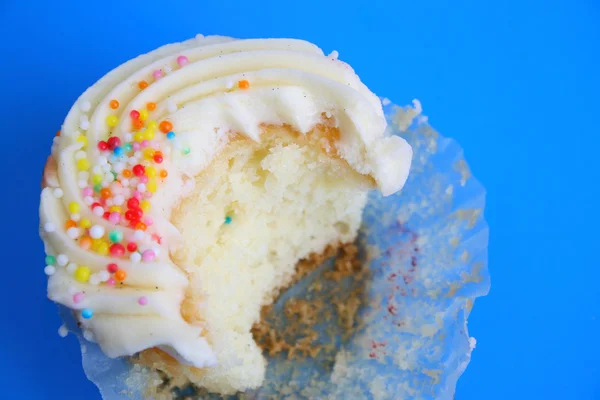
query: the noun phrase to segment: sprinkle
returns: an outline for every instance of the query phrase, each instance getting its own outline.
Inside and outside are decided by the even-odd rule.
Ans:
[[[164,169],[160,171],[160,177],[162,178],[166,178],[168,176],[168,172]]]
[[[139,241],[143,240],[145,235],[144,231],[140,230],[136,230],[134,236],[135,240]]]
[[[82,117],[81,121],[80,119],[80,123],[79,127],[83,130],[87,130],[89,128],[89,124],[90,124],[86,117],[84,115],[85,119]]]
[[[68,262],[68,257],[64,254],[59,254],[56,258],[57,264],[62,267],[64,267]]]
[[[118,108],[120,104],[118,100],[114,99],[109,102],[109,107],[112,109],[116,109]]]
[[[47,265],[44,269],[44,273],[48,276],[52,276],[56,272],[56,268],[55,267],[51,265]]]
[[[189,63],[189,59],[185,56],[182,55],[182,56],[177,57],[177,62],[180,67],[182,67],[188,64]]]
[[[162,121],[159,125],[159,128],[162,132],[166,134],[171,131],[173,127],[171,123],[170,122],[165,120],[166,121]]]
[[[54,265],[56,262],[56,258],[54,256],[50,255],[47,255],[45,259],[46,264],[50,265]]]
[[[112,195],[112,193],[110,189],[108,188],[103,188],[100,190],[100,194],[102,198],[106,199],[111,197]]]
[[[248,80],[241,80],[239,81],[238,82],[238,86],[239,88],[244,90],[249,88],[250,86],[250,84]]]
[[[63,189],[57,188],[55,190],[54,188],[53,195],[54,197],[59,199],[63,197],[64,194],[62,190]]]
[[[142,210],[142,211],[146,213],[150,210],[151,206],[150,202],[149,202],[146,200],[145,200],[140,203],[140,207]]]
[[[123,270],[119,269],[121,270],[116,271],[114,275],[115,275],[114,278],[118,281],[123,281],[126,279],[127,275],[127,273]]]
[[[125,254],[125,250],[124,246],[119,243],[113,243],[110,247],[110,254],[115,257],[121,257]],[[121,237],[122,239],[122,235],[121,233]]]
[[[104,256],[105,255],[107,255],[109,251],[109,246],[107,242],[106,241],[102,241],[98,246],[96,250],[97,253]]]
[[[134,242],[129,242],[127,245],[127,250],[130,252],[134,252],[136,251],[138,247],[136,243]]]
[[[80,220],[80,214],[78,213],[72,213],[74,214],[70,214],[71,220],[75,221],[76,222]]]
[[[150,262],[154,260],[156,256],[155,252],[152,250],[145,250],[142,254],[142,260],[145,262]]]
[[[108,271],[100,271],[98,274],[98,276],[101,282],[106,282],[110,277],[110,275]]]
[[[92,240],[90,237],[86,236],[85,236],[81,238],[79,242],[79,246],[84,250],[88,250],[91,248],[92,244]]]
[[[106,118],[106,122],[109,127],[114,127],[118,124],[119,120],[117,116],[113,115],[111,115]]]
[[[124,150],[120,147],[116,147],[114,150],[115,157],[116,156],[122,156],[124,154]]]
[[[84,319],[88,319],[92,318],[93,314],[93,311],[91,309],[87,308],[82,310],[81,315]]]
[[[132,122],[132,126],[134,130],[138,130],[142,128],[144,125],[144,124],[143,120],[139,119],[137,119]]]
[[[145,174],[145,168],[143,165],[137,164],[132,168],[134,175],[139,177]]]
[[[86,171],[90,169],[90,162],[86,159],[88,158],[84,158],[79,160],[78,160],[76,164],[77,164],[77,167],[79,170]]]
[[[123,234],[122,232],[117,230],[112,230],[114,231],[109,232],[109,239],[114,243],[119,243],[123,238]]]
[[[138,303],[142,306],[144,306],[148,304],[148,298],[145,296],[143,296],[138,299]]]
[[[58,130],[55,135],[57,135],[54,137],[60,137],[61,133],[61,130]]]
[[[155,80],[159,80],[163,76],[163,72],[159,69],[154,71],[153,72],[152,74]]]
[[[92,238],[97,239],[98,239],[104,236],[105,230],[103,226],[99,225],[95,225],[90,228],[89,233]],[[103,209],[101,207],[97,207],[93,209],[95,214],[96,214],[95,210],[97,209]],[[102,210],[102,214],[104,211]]]
[[[92,210],[93,214],[99,217],[103,216],[104,212],[104,209],[100,206],[95,206],[97,207],[93,207]]]
[[[115,225],[119,223],[121,219],[121,217],[120,213],[116,212],[112,212],[109,217],[109,221],[113,224]]]
[[[72,227],[68,229],[67,230],[67,236],[72,239],[77,239],[80,235],[81,233],[79,229],[80,228]]]
[[[147,109],[143,109],[140,111],[140,115],[139,119],[142,121],[145,121],[149,117],[149,113]]]
[[[94,337],[93,332],[90,332],[92,331],[86,329],[86,330],[83,331],[83,336],[87,341],[94,342]]]
[[[158,152],[156,152],[153,158],[155,163],[160,164],[162,163],[164,159],[162,154]]]
[[[148,87],[148,83],[145,81],[140,81],[138,84],[139,89],[143,90]]]
[[[75,159],[78,160],[86,157],[86,153],[85,152],[80,150],[75,153]]]
[[[80,110],[84,112],[86,112],[90,110],[91,109],[91,105],[89,101],[83,101],[80,105]]]
[[[175,133],[171,131],[167,133],[167,138],[170,139],[174,139],[175,137]]]
[[[182,149],[182,154],[184,155],[188,155],[190,152],[191,151],[189,147],[186,147]]]
[[[91,272],[89,268],[85,266],[79,266],[75,271],[74,276],[76,280],[80,282],[85,283],[88,281],[91,274]]]
[[[93,274],[90,276],[89,283],[92,285],[97,286],[100,282],[100,280],[97,274]]]
[[[77,269],[77,264],[73,263],[69,263],[66,268],[66,271],[70,274],[74,274]]]
[[[225,219],[224,223],[226,224],[230,224],[232,222],[232,218],[230,216],[226,216]]]
[[[232,89],[234,85],[234,82],[232,81],[228,81],[226,84],[226,88],[228,89]]]
[[[67,220],[65,223],[65,229],[70,229],[68,228],[76,227],[77,225],[75,221],[71,220]]]
[[[74,303],[76,304],[79,303],[84,300],[85,294],[82,292],[78,292],[74,294],[72,298]]]
[[[71,213],[78,213],[80,210],[80,205],[76,202],[70,202],[68,208],[70,212]]]
[[[168,73],[172,72],[172,68],[168,65],[166,65],[162,68],[165,73],[166,74],[170,74]]]
[[[110,277],[112,278],[110,278],[106,281],[108,286],[114,286],[116,282],[114,278]]]
[[[134,263],[139,263],[141,260],[141,255],[137,252],[135,252],[130,255],[130,260]]]
[[[149,102],[146,104],[146,108],[150,111],[151,111],[155,110],[156,106],[156,103],[152,102]]]
[[[66,337],[68,335],[69,331],[66,325],[65,326],[64,324],[60,326],[58,330],[58,335],[62,338]]]

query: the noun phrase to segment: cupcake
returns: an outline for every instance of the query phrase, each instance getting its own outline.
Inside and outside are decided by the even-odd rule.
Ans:
[[[108,358],[129,357],[173,379],[189,382],[212,393],[230,394],[260,387],[265,379],[266,361],[252,334],[263,310],[297,279],[297,263],[351,243],[356,239],[369,191],[375,190],[386,196],[399,192],[407,180],[412,158],[412,147],[401,137],[388,134],[381,101],[361,82],[351,67],[306,41],[285,39],[236,40],[227,37],[198,37],[184,42],[167,45],[118,66],[85,91],[72,107],[55,139],[43,175],[40,208],[40,228],[47,255],[48,298],[71,309],[86,339],[96,343]]]

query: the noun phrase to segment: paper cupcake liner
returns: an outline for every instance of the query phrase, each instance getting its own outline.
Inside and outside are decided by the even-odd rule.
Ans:
[[[420,114],[420,104],[416,101],[413,107],[396,107],[384,98],[384,110],[388,121],[390,133],[404,137],[413,147],[414,155],[409,179],[400,193],[385,198],[375,192],[370,196],[358,242],[364,271],[360,273],[342,274],[335,279],[331,260],[287,291],[277,300],[269,317],[274,328],[282,331],[298,317],[289,304],[302,305],[312,323],[294,327],[293,332],[283,332],[281,337],[289,343],[306,343],[303,349],[267,356],[268,366],[265,384],[259,389],[225,398],[264,398],[399,399],[452,399],[457,381],[469,362],[476,341],[468,335],[467,319],[475,298],[488,294],[490,283],[487,267],[488,228],[483,216],[486,190],[472,177],[459,144],[439,135]],[[81,342],[84,371],[89,379],[97,385],[104,399],[144,398],[147,390],[162,383],[155,372],[130,364],[126,359],[110,359],[103,354],[97,345],[86,340],[76,326],[67,309],[60,310],[65,321]],[[189,388],[181,388],[180,397],[195,398],[222,398]]]

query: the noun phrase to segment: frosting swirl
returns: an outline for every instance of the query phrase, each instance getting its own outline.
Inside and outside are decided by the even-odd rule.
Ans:
[[[184,42],[165,46],[127,62],[110,72],[87,90],[72,107],[52,148],[52,156],[46,168],[40,206],[41,232],[51,261],[45,271],[49,274],[48,295],[50,299],[73,309],[84,328],[110,357],[130,355],[147,348],[159,346],[185,364],[201,367],[212,365],[217,361],[204,336],[201,322],[185,320],[181,312],[188,282],[185,266],[175,265],[168,253],[179,244],[179,232],[169,221],[171,207],[193,186],[193,180],[229,142],[233,134],[241,134],[259,142],[263,124],[287,124],[300,133],[307,133],[326,116],[336,123],[342,134],[336,144],[336,153],[360,174],[371,176],[385,196],[401,189],[407,177],[412,155],[412,149],[402,138],[384,136],[386,124],[379,99],[363,85],[351,68],[334,57],[326,57],[318,47],[304,41],[287,39],[246,40],[199,36]]]

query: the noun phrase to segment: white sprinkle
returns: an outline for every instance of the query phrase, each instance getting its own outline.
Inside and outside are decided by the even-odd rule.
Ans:
[[[104,212],[104,208],[100,206],[97,206],[93,208],[93,214],[99,217],[103,216]]]
[[[77,264],[73,263],[69,263],[66,268],[66,270],[69,274],[73,274],[76,270],[78,268]]]
[[[90,228],[89,233],[92,238],[97,239],[102,238],[105,232],[105,230],[103,226],[99,225],[95,225]],[[94,210],[94,214],[96,214],[96,210],[102,207],[95,207]],[[102,208],[102,213],[103,215],[104,211]]]
[[[325,114],[327,118],[331,118],[332,114],[331,115],[330,111],[326,111],[326,112]]]
[[[79,180],[78,183],[78,187],[82,189],[86,187],[87,187],[87,181],[85,180]]]
[[[133,157],[134,157],[138,159],[142,156],[142,153],[139,151],[135,151]]]
[[[92,274],[89,279],[89,282],[90,284],[95,286],[99,284],[100,282],[100,280],[97,274]]]
[[[75,214],[71,214],[70,216],[73,221],[77,222],[81,219],[80,214],[76,213]]]
[[[130,182],[129,179],[122,179],[121,182],[124,187],[125,187],[129,186]]]
[[[85,171],[82,171],[78,172],[78,179],[83,180],[88,180],[89,178],[89,172]]]
[[[56,272],[56,268],[54,266],[50,265],[49,265],[44,268],[45,275],[52,276]]]
[[[136,252],[135,252],[130,255],[130,260],[134,263],[139,263],[141,261],[141,257],[140,253]]]
[[[172,72],[172,68],[169,65],[165,65],[162,69],[165,74],[168,74]]]
[[[81,121],[79,127],[83,130],[85,131],[86,130],[89,128],[89,121],[87,121],[87,118],[85,121]]]
[[[103,166],[109,163],[108,162],[108,161],[106,157],[104,156],[100,156],[98,159],[98,161],[99,165]]]
[[[84,330],[83,333],[83,337],[87,340],[91,342],[95,341],[94,340],[94,336],[93,333],[89,330]]]
[[[130,133],[126,133],[124,136],[125,143],[126,142],[131,142],[133,138],[133,135]]]
[[[382,104],[383,106],[387,106],[387,105],[391,104],[391,100],[387,98],[383,98],[382,100]]]
[[[53,194],[55,198],[62,198],[64,193],[63,193],[62,189],[58,188],[56,188],[55,190],[54,188]]]
[[[57,264],[62,267],[64,267],[68,262],[68,256],[64,254],[59,254],[56,258]]]
[[[124,203],[124,196],[123,196],[119,194],[114,197],[113,200],[114,205],[120,206],[121,205]]]
[[[86,196],[84,199],[84,204],[88,205],[89,206],[93,204],[94,202],[94,198],[90,196]]]
[[[129,157],[127,161],[128,163],[128,164],[132,165],[132,166],[137,164],[138,163],[138,159],[135,157],[130,157],[130,159]]]
[[[169,101],[167,105],[169,114],[170,113],[173,113],[177,111],[178,107],[177,106],[174,102],[170,101]]]
[[[234,84],[234,82],[232,81],[228,81],[226,84],[226,88],[229,89],[233,88]]]
[[[68,229],[66,233],[69,238],[74,239],[78,238],[80,236],[80,232],[79,228],[73,227],[72,227]]]
[[[83,151],[80,150],[75,153],[75,159],[78,160],[83,159],[81,158],[86,158],[86,153]]]
[[[107,199],[106,202],[106,206],[109,207],[113,206],[114,204],[113,200],[111,199]]]
[[[107,282],[110,277],[109,271],[103,270],[98,273],[98,276],[101,282]]]
[[[160,247],[156,246],[151,249],[154,251],[156,257],[158,257],[159,256],[161,251]]]
[[[118,174],[119,174],[124,170],[125,166],[122,162],[118,162],[114,164],[113,165],[113,170]]]
[[[137,185],[137,190],[141,192],[142,193],[144,193],[146,190],[146,185],[142,183],[141,183]]]
[[[328,56],[330,58],[335,59],[333,60],[338,59],[339,55],[338,51],[335,50],[331,52]]]
[[[44,231],[47,232],[51,232],[55,231],[55,227],[53,223],[49,222],[48,222],[44,224]]]
[[[95,174],[101,174],[103,171],[101,166],[100,165],[96,165],[92,168],[92,172]]]
[[[145,234],[146,233],[142,230],[136,230],[135,233],[134,238],[139,241],[140,241],[144,238]]]
[[[69,331],[66,325],[65,326],[64,324],[60,326],[58,330],[58,335],[63,338],[67,336],[69,332]]]
[[[205,36],[204,35],[199,33],[198,35],[197,33],[195,38],[200,41],[201,40],[205,38]]]
[[[91,105],[89,101],[85,100],[81,102],[80,106],[80,110],[84,112],[86,112],[90,110],[91,109]]]

